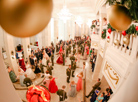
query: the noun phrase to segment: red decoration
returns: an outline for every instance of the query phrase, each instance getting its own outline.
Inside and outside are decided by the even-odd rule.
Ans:
[[[122,31],[122,35],[125,36],[126,36],[126,31]]]
[[[34,88],[33,86],[29,88],[26,94],[26,98],[27,98],[28,102],[50,102],[50,94],[49,91],[45,88],[41,86],[35,86],[36,88]],[[42,95],[45,96],[45,98],[44,97],[42,97]],[[42,92],[45,94],[43,95]],[[46,100],[45,100],[46,99]],[[47,100],[47,101],[46,101]]]
[[[102,30],[102,35],[104,33]]]
[[[112,31],[110,27],[108,30],[109,35],[110,34],[111,34]]]
[[[136,31],[138,31],[138,26],[135,27]]]
[[[110,36],[106,37],[109,39],[110,39]]]
[[[95,34],[95,32],[92,33]]]

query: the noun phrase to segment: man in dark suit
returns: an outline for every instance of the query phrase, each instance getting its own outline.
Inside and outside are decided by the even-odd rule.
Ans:
[[[68,80],[70,80],[71,70],[71,65],[68,66],[70,67],[66,69],[67,81],[67,83],[71,82]]]
[[[65,87],[63,84],[62,89],[60,89],[57,91],[57,95],[59,95],[59,102],[63,101],[62,102],[66,99],[67,99],[67,93],[65,91],[66,85]]]
[[[73,62],[75,61],[75,58],[73,54],[70,58],[71,62],[71,70],[73,66]]]
[[[63,67],[65,64],[65,53],[64,49],[62,54],[63,62]]]
[[[69,47],[67,45],[66,52],[66,57],[68,57],[69,49]]]
[[[90,95],[91,97],[94,92],[95,90],[96,89],[100,86],[101,82],[100,78],[98,78],[97,83],[93,86],[91,87],[93,88],[90,92],[86,97],[88,98]]]
[[[96,61],[96,57],[98,56],[94,55],[92,63],[92,72],[94,72],[95,65]]]
[[[74,56],[76,52],[76,48],[74,48],[73,50],[73,54]]]
[[[51,58],[52,66],[54,66],[54,55],[52,51],[51,53]]]
[[[53,69],[52,64],[51,66],[49,62],[47,68],[47,71],[49,71],[49,74],[52,75],[52,71]]]
[[[76,65],[77,59],[75,59],[75,61],[73,63],[73,67],[71,68],[72,72],[72,77],[74,77],[74,73],[76,69]]]

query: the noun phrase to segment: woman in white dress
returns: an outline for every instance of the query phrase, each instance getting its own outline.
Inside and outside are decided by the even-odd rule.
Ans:
[[[49,71],[46,71],[45,75],[44,73],[45,77],[45,78],[43,82],[46,82],[45,86],[48,88],[49,88],[50,79],[49,78],[50,76]]]
[[[32,70],[30,64],[29,65],[28,61],[24,62],[26,63],[26,72],[24,73],[26,73],[28,78],[33,79],[35,79],[36,76]]]
[[[46,66],[48,65],[46,63],[49,58],[49,57],[45,51],[44,49],[43,51],[43,55],[42,64]]]
[[[25,78],[24,73],[24,72],[19,66],[18,70],[19,74],[18,72],[17,80],[18,78],[20,82],[20,85],[24,87],[25,85],[23,82]]]

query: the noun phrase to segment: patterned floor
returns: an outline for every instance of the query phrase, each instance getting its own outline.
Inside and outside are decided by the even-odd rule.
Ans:
[[[67,93],[69,90],[69,85],[66,81],[66,68],[68,68],[67,64],[68,66],[71,63],[68,57],[66,60],[66,64],[65,66],[57,64],[54,65],[53,76],[56,77],[56,83],[59,89],[60,87],[61,89],[62,85],[66,85],[66,89],[65,89]],[[75,75],[82,71],[82,63],[84,62],[88,63],[85,65],[87,65],[86,70],[86,94],[88,94],[92,88],[92,85],[95,84],[96,80],[92,80],[92,76],[93,74],[90,66],[89,59],[87,60],[81,60],[80,63],[80,67],[76,69],[75,74]],[[73,97],[68,97],[66,101],[67,102],[83,102],[83,91],[81,91],[77,93],[76,97],[72,98]],[[21,98],[22,99],[26,101],[27,102],[26,99],[26,91],[28,90],[17,90],[17,92]],[[57,94],[55,93],[53,94],[51,94],[51,102],[59,102],[59,98]],[[78,78],[76,77],[72,78],[72,76],[70,81],[73,80],[77,83]],[[86,102],[90,102],[89,100],[91,99],[86,99]],[[57,55],[55,59],[54,59],[56,63],[57,57]]]

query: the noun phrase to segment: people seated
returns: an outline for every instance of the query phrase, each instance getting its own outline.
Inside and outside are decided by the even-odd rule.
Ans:
[[[26,86],[27,87],[31,86],[33,84],[31,79],[27,77],[27,74],[25,74],[25,78],[23,82]]]

